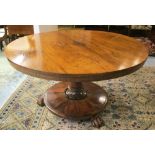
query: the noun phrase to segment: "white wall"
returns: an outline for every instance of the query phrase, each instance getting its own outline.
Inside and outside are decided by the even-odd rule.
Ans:
[[[58,25],[36,25],[32,26],[34,27],[34,33],[48,32],[51,31],[57,31],[58,29]]]

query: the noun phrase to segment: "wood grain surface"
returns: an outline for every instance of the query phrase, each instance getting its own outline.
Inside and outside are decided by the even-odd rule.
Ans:
[[[64,92],[66,88],[71,84],[66,82],[62,82],[56,84],[47,90],[48,91],[44,94],[43,99],[44,103],[50,111],[59,116],[64,118],[73,119],[87,119],[92,117],[101,112],[105,109],[105,107],[108,102],[107,97],[107,93],[99,86],[93,83],[83,83],[83,87],[84,89],[87,93],[87,97],[83,99],[79,100],[72,100],[67,98]]]
[[[22,35],[33,34],[34,33],[33,26],[34,25],[7,25],[8,33],[8,35],[17,34],[24,34]]]
[[[58,80],[65,81],[85,81],[102,80],[122,76],[133,72],[141,67],[144,63],[147,58],[148,54],[148,50],[141,43],[134,39],[123,35],[114,33],[97,31],[79,30],[63,30],[61,31],[49,32],[38,34],[26,36],[16,40],[12,42],[5,48],[5,52],[6,56],[11,64],[18,70],[27,74],[38,77],[48,79]]]

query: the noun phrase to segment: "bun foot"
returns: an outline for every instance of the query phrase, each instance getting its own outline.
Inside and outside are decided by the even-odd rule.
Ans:
[[[37,103],[38,105],[42,107],[45,106],[44,101],[44,96],[43,95],[39,97]]]
[[[92,126],[96,128],[99,128],[105,125],[105,124],[102,118],[100,117],[102,116],[94,116],[91,120]]]

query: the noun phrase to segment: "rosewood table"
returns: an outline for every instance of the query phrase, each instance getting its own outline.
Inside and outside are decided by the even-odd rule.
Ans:
[[[49,32],[26,36],[11,42],[5,49],[5,54],[12,66],[18,70],[26,74],[37,77],[52,80],[63,81],[51,87],[47,91],[38,102],[41,106],[45,104],[50,111],[59,116],[66,118],[82,119],[91,117],[103,111],[108,101],[107,93],[99,86],[90,82],[93,81],[105,80],[120,77],[131,73],[142,67],[148,56],[148,51],[141,43],[134,39],[123,35],[114,33],[97,31],[77,30],[63,30],[61,31]]]

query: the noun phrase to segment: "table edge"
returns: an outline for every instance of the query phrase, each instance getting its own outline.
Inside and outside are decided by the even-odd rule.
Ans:
[[[103,73],[89,74],[64,74],[54,73],[44,72],[32,69],[27,68],[22,66],[20,66],[17,64],[8,59],[8,60],[12,67],[13,67],[17,70],[23,73],[34,77],[41,78],[49,80],[61,81],[80,82],[97,81],[112,79],[124,76],[132,73],[136,71],[142,67],[147,59],[147,57],[144,61],[137,65],[127,68],[120,70]]]

